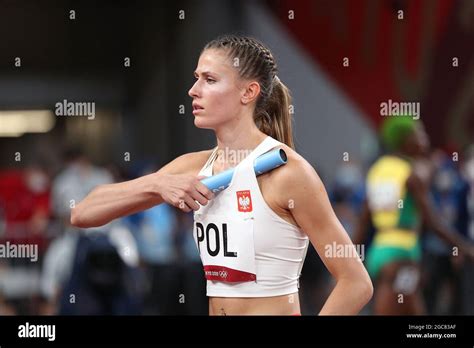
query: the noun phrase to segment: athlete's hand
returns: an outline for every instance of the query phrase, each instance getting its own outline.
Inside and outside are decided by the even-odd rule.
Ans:
[[[199,181],[207,176],[197,176],[186,174],[160,174],[157,179],[158,183],[158,191],[165,202],[185,212],[195,211],[200,208],[198,202],[202,205],[206,205],[210,199],[213,199],[215,195],[203,184]]]

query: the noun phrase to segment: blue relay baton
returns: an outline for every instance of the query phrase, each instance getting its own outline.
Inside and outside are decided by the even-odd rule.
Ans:
[[[277,149],[261,155],[255,159],[254,164],[254,169],[257,176],[272,170],[278,167],[287,163],[287,156],[283,149]],[[227,170],[220,173],[207,178],[200,180],[210,190],[214,193],[216,193],[228,187],[232,179],[234,172],[235,168],[231,168]]]

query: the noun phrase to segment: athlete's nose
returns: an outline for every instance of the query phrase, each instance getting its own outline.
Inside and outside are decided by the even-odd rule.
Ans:
[[[189,88],[188,94],[191,98],[195,98],[198,97],[197,85],[198,81],[196,81],[190,89]]]

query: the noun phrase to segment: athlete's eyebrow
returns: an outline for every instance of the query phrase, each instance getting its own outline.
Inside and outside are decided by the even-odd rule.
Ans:
[[[213,75],[218,76],[217,74],[211,71],[203,71],[201,74],[206,76]],[[199,73],[196,71],[198,70],[194,71],[194,76],[199,75]]]

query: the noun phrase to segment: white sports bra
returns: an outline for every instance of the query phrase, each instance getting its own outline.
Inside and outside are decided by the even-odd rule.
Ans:
[[[266,203],[261,193],[253,167],[254,159],[282,143],[269,136],[261,143],[243,160],[236,166],[231,183],[226,189],[216,194],[215,198],[194,212],[194,222],[193,235],[201,257],[207,282],[207,297],[265,297],[285,295],[299,291],[299,278],[309,243],[308,237],[302,230],[278,216]],[[217,146],[198,175],[211,176],[214,162],[217,156]]]

